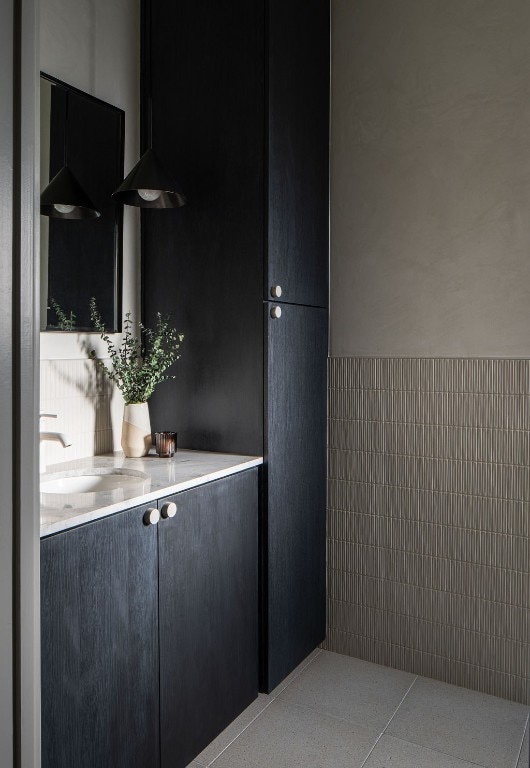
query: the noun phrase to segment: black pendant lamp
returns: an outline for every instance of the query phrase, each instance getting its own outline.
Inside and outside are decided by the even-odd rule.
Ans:
[[[116,202],[144,208],[177,208],[186,204],[186,198],[179,186],[166,172],[152,148],[149,148],[144,154],[112,196]]]
[[[188,202],[179,185],[167,172],[153,150],[152,81],[151,51],[152,9],[153,3],[148,3],[148,10],[142,20],[145,32],[144,41],[144,54],[142,64],[145,76],[142,92],[142,104],[147,102],[146,127],[146,142],[142,145],[148,147],[138,162],[112,196],[116,202],[141,208],[162,209],[180,208]]]
[[[54,218],[74,220],[82,220],[99,218],[101,214],[92,202],[68,166],[68,102],[69,96],[66,92],[66,105],[64,151],[64,164],[60,171],[53,178],[41,194],[41,214]]]

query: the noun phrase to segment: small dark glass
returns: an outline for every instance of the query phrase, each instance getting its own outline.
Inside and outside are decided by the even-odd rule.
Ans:
[[[156,451],[160,458],[169,458],[173,457],[177,449],[177,432],[164,431],[166,432],[155,432],[155,439]]]

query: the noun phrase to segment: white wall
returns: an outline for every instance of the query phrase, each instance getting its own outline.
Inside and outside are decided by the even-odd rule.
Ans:
[[[336,356],[530,356],[530,2],[521,0],[332,0],[331,312],[331,355]]]
[[[140,0],[41,0],[40,25],[40,67],[42,71],[125,110],[125,174],[129,171],[139,158]],[[45,443],[46,462],[51,463],[119,448],[122,402],[118,392],[109,391],[94,379],[93,364],[88,364],[81,345],[84,338],[79,335],[63,333],[41,333],[41,410],[59,413],[59,419],[43,424],[50,431],[66,431],[73,442],[72,447],[65,449],[57,443]],[[123,309],[138,317],[140,304],[140,263],[139,210],[124,206],[123,250]],[[103,357],[105,350],[95,335],[89,340],[96,343],[99,355]]]

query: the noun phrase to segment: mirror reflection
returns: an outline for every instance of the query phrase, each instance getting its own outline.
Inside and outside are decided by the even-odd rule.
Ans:
[[[41,215],[41,331],[93,331],[89,310],[90,298],[94,297],[108,332],[120,331],[121,302],[122,227],[123,208],[115,203],[111,196],[123,179],[124,111],[93,97],[47,75],[41,74],[41,190],[45,190],[50,181],[66,166],[101,215],[97,218],[73,219]]]

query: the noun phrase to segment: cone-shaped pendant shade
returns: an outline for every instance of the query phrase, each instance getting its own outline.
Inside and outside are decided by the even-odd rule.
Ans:
[[[101,214],[96,208],[83,189],[69,168],[66,164],[50,182],[41,195],[41,214],[55,218],[77,220],[98,218]]]
[[[115,201],[124,204],[147,208],[177,208],[186,204],[186,198],[179,187],[166,173],[157,157],[152,149],[148,149],[117,190],[112,195]]]

